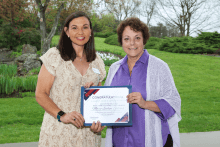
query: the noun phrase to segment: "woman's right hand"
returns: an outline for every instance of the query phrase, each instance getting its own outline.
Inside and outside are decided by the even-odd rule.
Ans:
[[[72,112],[68,113],[67,113],[60,117],[61,122],[65,123],[66,124],[72,123],[73,124],[77,127],[79,128],[83,126],[84,121],[85,121],[82,115],[82,114],[79,113],[75,111]]]

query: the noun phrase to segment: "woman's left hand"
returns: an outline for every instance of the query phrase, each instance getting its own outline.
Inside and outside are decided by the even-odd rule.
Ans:
[[[135,103],[139,105],[138,106],[141,108],[144,108],[145,110],[145,106],[146,102],[143,98],[140,92],[133,92],[128,95],[127,96],[127,102],[131,103],[131,104]]]
[[[95,86],[93,82],[91,81],[92,82],[88,82],[83,86],[86,88],[88,88],[92,86]]]
[[[101,122],[99,121],[96,122],[98,123],[93,122],[91,127],[90,128],[94,133],[98,133],[102,131],[105,127],[106,126],[101,126]]]

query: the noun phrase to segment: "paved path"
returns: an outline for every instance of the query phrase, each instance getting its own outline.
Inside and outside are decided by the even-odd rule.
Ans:
[[[205,132],[187,133],[180,133],[181,145],[181,147],[220,147],[220,131],[217,131],[213,132]],[[37,147],[38,143],[39,142],[29,142],[27,143],[16,143],[0,144],[0,147]],[[104,143],[105,139],[102,139],[102,143],[101,147],[105,147]]]

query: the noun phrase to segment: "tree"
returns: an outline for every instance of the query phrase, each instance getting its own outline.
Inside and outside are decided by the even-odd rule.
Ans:
[[[154,0],[148,0],[146,1],[142,1],[141,6],[140,4],[141,8],[140,10],[139,8],[139,13],[143,16],[147,18],[147,24],[148,26],[153,15],[155,15],[157,12],[156,8],[155,10],[156,6],[156,1]]]
[[[104,1],[106,10],[110,13],[115,15],[115,17],[119,22],[125,19],[130,16],[134,15],[134,14],[138,13],[138,8],[141,3],[139,0],[102,0]]]
[[[4,20],[6,22],[10,22],[12,26],[16,26],[14,25],[19,22],[24,20],[26,16],[26,13],[25,8],[29,7],[28,6],[28,0],[1,0],[0,5],[0,18]]]
[[[46,0],[45,3],[42,3],[41,0],[35,0],[36,3],[38,7],[40,15],[40,24],[41,40],[41,50],[42,54],[46,52],[50,47],[50,45],[52,38],[54,35],[56,31],[57,26],[61,11],[64,7],[64,2],[62,1],[58,1],[58,3],[56,4],[58,8],[54,21],[53,26],[49,34],[50,35],[47,35],[46,28],[46,18],[45,14],[50,1],[51,0]]]
[[[118,24],[116,21],[116,20],[113,14],[109,13],[110,14],[103,14],[101,19],[99,20],[98,25],[98,26],[103,33],[111,32],[115,31],[113,30],[116,29]]]
[[[44,0],[44,3],[40,2],[43,0],[35,0],[36,4],[37,4],[38,10],[40,14],[40,21],[41,41],[41,47],[42,53],[44,53],[49,49],[51,40],[55,33],[58,25],[58,22],[62,28],[64,23],[64,22],[67,16],[72,13],[76,11],[80,11],[89,12],[92,10],[92,5],[96,5],[95,4],[92,0]],[[50,30],[50,32],[47,36],[47,30]]]
[[[69,15],[74,12],[78,11],[82,11],[86,13],[88,16],[92,16],[91,11],[92,9],[93,11],[93,7],[98,7],[100,6],[96,3],[89,0],[69,0],[67,4],[61,12],[59,21],[60,29],[62,29],[65,22],[65,20],[67,17]]]
[[[179,29],[182,35],[183,36],[187,35],[188,36],[192,33],[202,29],[204,29],[214,23],[210,21],[211,15],[213,13],[211,7],[210,9],[210,5],[208,5],[207,0],[156,0],[158,4],[158,13],[159,17],[163,19],[164,21],[165,22],[172,26],[177,26]]]
[[[157,22],[157,26],[153,26],[149,25],[149,31],[151,36],[154,37],[161,38],[166,36],[169,37],[179,37],[180,35],[180,33],[177,27],[175,26],[171,26],[168,24],[164,25],[164,24],[159,22],[158,24]]]

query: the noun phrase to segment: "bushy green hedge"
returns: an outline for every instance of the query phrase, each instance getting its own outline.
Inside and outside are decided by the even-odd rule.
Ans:
[[[24,31],[22,32],[20,37],[21,41],[20,45],[21,44],[29,44],[36,47],[39,52],[41,48],[41,38],[40,31],[37,30],[32,28],[27,28],[22,30]]]
[[[216,32],[212,33],[213,32],[202,32],[197,38],[196,36],[196,40],[198,40],[200,42],[204,42],[205,44],[210,46],[214,48],[220,48],[220,33]]]
[[[113,45],[121,46],[119,42],[118,41],[118,36],[119,35],[115,34],[113,35],[112,35],[105,39],[104,43],[108,44]]]
[[[31,44],[29,45],[36,46],[38,51],[41,47],[41,39],[40,32],[34,28],[23,28],[13,27],[9,24],[2,24],[0,30],[0,48],[8,48],[13,50],[16,51],[16,47],[20,45],[27,44]]]
[[[145,49],[159,49],[159,44],[161,43],[162,39],[160,38],[154,37],[150,37],[145,46]]]
[[[213,48],[209,46],[204,43],[202,43],[195,39],[191,37],[173,37],[171,38],[165,37],[162,42],[161,42],[159,46],[159,50],[164,51],[176,53],[188,53],[192,54],[205,53],[213,53],[214,49]]]
[[[109,32],[105,33],[101,32],[95,32],[94,35],[94,37],[99,37],[106,38],[110,36],[116,34],[113,32]]]

